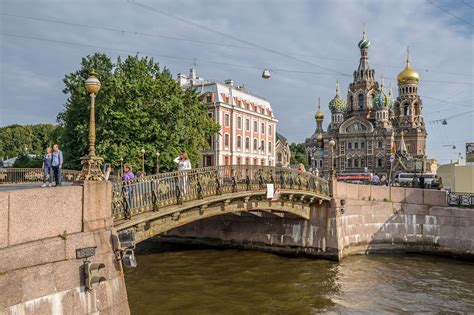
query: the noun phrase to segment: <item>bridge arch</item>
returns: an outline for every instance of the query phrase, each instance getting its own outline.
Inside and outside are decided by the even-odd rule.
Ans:
[[[259,166],[224,166],[204,168],[186,172],[177,172],[155,175],[124,183],[115,184],[113,190],[113,212],[115,220],[114,224],[117,231],[133,228],[136,232],[136,241],[140,242],[180,226],[206,218],[225,214],[245,212],[253,213],[264,212],[279,216],[289,215],[309,219],[311,207],[329,199],[328,182],[310,173],[302,173],[292,170],[283,168]],[[279,190],[281,194],[277,202],[266,199],[267,184],[273,184],[274,188]]]

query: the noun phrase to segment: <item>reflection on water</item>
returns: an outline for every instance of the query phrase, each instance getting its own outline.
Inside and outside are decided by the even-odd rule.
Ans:
[[[474,310],[474,264],[426,256],[357,256],[349,257],[339,263],[322,260],[283,257],[267,253],[251,251],[205,249],[201,250],[171,251],[139,256],[137,269],[127,271],[126,282],[132,314],[311,314],[323,312],[360,312],[364,313],[379,312],[426,312],[445,311],[466,312]]]

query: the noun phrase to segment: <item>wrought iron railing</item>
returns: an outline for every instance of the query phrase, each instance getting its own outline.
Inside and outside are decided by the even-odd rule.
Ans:
[[[18,184],[23,183],[42,182],[44,177],[43,169],[39,168],[0,168],[0,184]],[[62,177],[62,181],[67,182],[71,182],[75,180],[79,173],[79,171],[71,170],[65,170],[61,170]]]
[[[448,205],[451,206],[459,206],[474,207],[474,194],[472,193],[452,192],[451,191],[448,195]]]
[[[244,165],[246,166],[223,166],[200,168],[187,171],[165,173],[143,177],[124,182],[118,182],[113,185],[112,211],[115,219],[130,218],[134,215],[148,211],[156,211],[165,206],[180,204],[184,202],[227,193],[247,191],[266,191],[266,184],[273,183],[275,188],[300,190],[313,192],[322,196],[328,196],[328,182],[312,174],[284,168]]]

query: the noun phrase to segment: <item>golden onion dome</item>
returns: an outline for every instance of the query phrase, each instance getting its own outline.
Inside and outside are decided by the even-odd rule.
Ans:
[[[322,111],[320,109],[320,100],[318,97],[318,109],[315,115],[315,120],[320,121],[322,121],[324,119],[324,115]]]
[[[410,62],[409,55],[409,51],[407,47],[407,55],[406,66],[404,70],[398,74],[397,79],[398,85],[409,84],[418,84],[418,83],[420,79],[419,75],[416,71],[416,70],[411,67]]]
[[[318,133],[316,137],[317,142],[323,142],[323,137],[322,133]]]

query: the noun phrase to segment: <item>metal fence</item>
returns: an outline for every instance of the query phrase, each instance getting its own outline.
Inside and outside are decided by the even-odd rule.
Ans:
[[[43,169],[39,168],[0,168],[0,184],[14,184],[27,183],[42,182],[44,177]],[[69,170],[61,170],[62,177],[62,181],[66,182],[70,182],[74,181],[77,177],[81,171]]]
[[[451,191],[448,195],[448,205],[451,206],[459,206],[474,207],[474,194],[470,193],[452,192]]]
[[[201,199],[206,197],[235,192],[266,190],[266,184],[273,183],[276,188],[301,190],[314,192],[324,196],[328,196],[328,182],[312,174],[284,168],[246,165],[242,166],[221,166],[200,168],[188,171],[174,172],[160,174],[143,177],[124,182],[118,182],[113,185],[113,192],[112,209],[115,220],[129,218],[136,214],[148,211],[156,211],[163,207],[182,203],[186,201]]]

